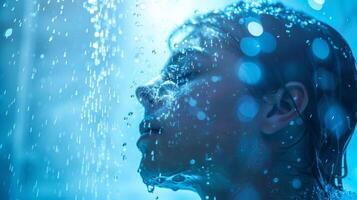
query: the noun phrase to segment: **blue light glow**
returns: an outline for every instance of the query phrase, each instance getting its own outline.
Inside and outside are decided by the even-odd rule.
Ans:
[[[343,133],[345,132],[347,128],[347,124],[346,115],[344,111],[340,106],[336,105],[332,105],[327,108],[327,109],[324,116],[324,123],[327,129],[331,131],[333,133],[338,137]]]
[[[247,27],[248,27],[248,32],[249,30],[250,34],[257,37],[263,34],[263,30],[264,32],[262,25],[260,23],[256,22],[252,21],[254,22],[250,22]]]
[[[197,102],[194,98],[190,97],[188,101],[188,102],[190,106],[195,107],[197,104]]]
[[[238,76],[241,81],[247,84],[251,84],[249,85],[255,84],[259,82],[262,76],[262,73],[261,69],[256,63],[252,62],[243,62],[238,68]]]
[[[315,56],[320,59],[324,60],[325,59],[329,56],[330,52],[330,50],[329,46],[325,40],[320,38],[315,38],[312,44],[312,50]]]
[[[299,180],[301,179],[295,178],[292,180],[292,187],[295,189],[300,189],[302,185],[301,181]]]
[[[253,97],[249,96],[244,96],[239,100],[238,104],[238,108],[237,112],[239,120],[243,122],[247,122],[252,120],[257,114],[259,109],[259,105]]]
[[[322,69],[318,69],[315,73],[314,79],[316,87],[317,87],[323,90],[333,90],[336,86],[335,80],[333,74],[330,73],[332,72],[329,72],[321,68]]]
[[[250,37],[245,37],[247,38],[243,38],[240,42],[240,46],[241,50],[245,55],[250,56],[255,56],[259,54],[261,50],[261,48],[258,40],[254,38]]]
[[[267,32],[265,32],[257,39],[259,39],[260,47],[261,47],[261,51],[265,53],[269,53],[273,52],[276,48],[277,44],[276,42],[276,38],[271,34]]]
[[[222,79],[221,76],[212,76],[211,79],[211,81],[216,83],[217,82],[218,82]]]
[[[325,0],[308,0],[308,3],[311,8],[315,10],[321,10],[323,7],[325,3]]]
[[[246,200],[244,199],[255,200],[259,200],[261,199],[259,194],[253,186],[246,186],[242,188],[237,195],[235,199],[239,199]]]
[[[198,112],[197,113],[197,118],[200,120],[205,120],[206,119],[206,115],[205,112],[201,111],[200,111]]]
[[[200,200],[200,196],[192,191],[156,188],[154,193],[148,193],[145,185],[137,170],[142,156],[135,145],[140,135],[138,127],[147,112],[135,97],[135,88],[158,75],[171,55],[167,42],[169,34],[189,18],[238,2],[238,0],[209,0],[205,1],[179,0],[144,0],[130,1],[112,0],[54,1],[10,1],[1,2],[0,11],[2,28],[0,32],[1,47],[0,64],[3,76],[0,88],[1,112],[0,157],[1,178],[0,199],[129,199],[150,200],[157,199],[180,200]],[[237,82],[252,85],[261,83],[269,73],[260,59],[280,53],[285,45],[282,33],[261,16],[248,16],[234,21],[241,30],[235,29],[234,33],[242,33],[236,43],[239,59],[254,62],[256,68],[248,67],[239,74],[239,66],[235,61],[228,76],[213,70],[205,74],[203,86],[214,95],[221,95],[225,90],[223,86],[232,78]],[[356,24],[357,18],[354,9],[357,5],[357,0],[334,1],[318,0],[295,1],[283,0],[289,7],[297,8],[333,27],[337,27],[353,49],[357,50]],[[212,99],[203,100],[204,96],[196,96],[198,92],[181,95],[183,101],[171,103],[175,109],[185,108],[192,122],[187,128],[200,128],[197,124],[208,125],[202,132],[212,129],[212,124],[218,121],[222,115],[214,114]],[[241,93],[224,95],[216,105],[231,106],[226,116],[240,124],[250,121],[253,126],[259,111],[264,109],[257,104],[261,100],[250,95],[242,99]],[[249,169],[266,175],[273,185],[272,170],[265,166],[271,159],[269,150],[260,147],[265,144],[247,137],[240,142],[247,149],[239,155],[246,155]],[[314,63],[319,68],[328,63],[340,45],[325,37],[316,42],[314,37],[309,38],[309,55],[321,63]],[[345,112],[339,106],[329,105],[322,111],[321,122],[339,136],[341,130],[356,124],[346,124]],[[357,132],[357,128],[347,150],[349,173],[347,178],[343,180],[346,191],[357,191]],[[331,88],[348,86],[337,83],[345,77],[332,77],[328,73],[317,71],[318,92],[330,93]],[[259,185],[243,185],[236,191],[237,199],[262,200]],[[305,183],[292,178],[288,180],[278,176],[279,184],[286,184],[292,191]],[[188,26],[172,38],[172,44],[179,42],[192,32],[194,27]],[[184,160],[184,164],[196,168],[203,167],[199,157],[191,156]],[[286,69],[286,77],[295,78],[299,71]],[[294,128],[303,125],[303,120],[295,119]],[[250,131],[242,130],[246,136],[253,135]],[[230,97],[232,104],[225,104]],[[202,40],[194,40],[195,46]],[[256,0],[246,0],[256,4]],[[213,36],[209,31],[206,36]],[[341,199],[357,199],[352,197]]]

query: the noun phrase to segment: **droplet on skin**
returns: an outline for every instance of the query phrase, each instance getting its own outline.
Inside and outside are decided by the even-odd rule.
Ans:
[[[191,159],[190,162],[191,165],[193,165],[197,162],[193,159]]]
[[[275,177],[274,179],[273,177],[273,183],[278,183],[279,182],[279,178]]]
[[[155,186],[151,185],[147,185],[147,190],[149,193],[153,193],[155,189]]]

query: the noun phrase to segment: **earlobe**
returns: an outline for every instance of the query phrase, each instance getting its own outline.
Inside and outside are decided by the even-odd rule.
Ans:
[[[298,82],[289,82],[283,88],[279,89],[276,93],[272,95],[274,102],[267,103],[263,106],[265,111],[262,116],[262,120],[261,129],[263,133],[268,134],[272,134],[287,126],[294,118],[298,116],[298,114],[303,112],[307,106],[308,102],[308,96],[307,91],[305,87],[302,83]]]

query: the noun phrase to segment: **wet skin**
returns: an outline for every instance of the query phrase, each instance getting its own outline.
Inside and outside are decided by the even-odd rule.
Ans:
[[[282,98],[282,90],[260,99],[254,97],[245,84],[238,78],[237,71],[239,66],[246,58],[231,50],[212,45],[199,48],[193,47],[184,47],[173,53],[167,64],[162,71],[161,75],[147,84],[138,88],[136,92],[138,99],[145,108],[145,116],[140,125],[141,138],[136,143],[143,155],[140,167],[140,174],[146,184],[175,189],[188,189],[198,192],[203,200],[207,196],[211,199],[235,199],[239,189],[252,184],[261,197],[266,195],[268,189],[267,182],[271,183],[272,174],[280,172],[271,172],[271,176],[266,176],[267,170],[274,171],[273,168],[279,169],[284,165],[273,162],[278,158],[274,154],[275,142],[265,138],[275,132],[283,132],[290,121],[297,117],[295,110],[281,106],[267,119],[267,115],[272,112],[277,99]],[[238,103],[247,98],[254,100],[258,109],[251,119],[242,119],[237,113]],[[307,103],[307,96],[303,85],[296,83],[298,89],[292,90],[292,94],[298,99],[296,103],[303,110]],[[303,126],[297,126],[294,131],[300,135],[304,128]],[[291,139],[290,144],[296,141]],[[300,102],[299,97],[304,97]]]

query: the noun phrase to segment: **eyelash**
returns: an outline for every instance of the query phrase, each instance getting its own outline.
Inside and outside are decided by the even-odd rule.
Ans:
[[[171,74],[169,73],[163,76],[164,77],[163,79],[165,80],[169,80],[174,82],[178,85],[180,86],[186,83],[191,79],[194,74],[194,72],[185,72],[181,74]]]

